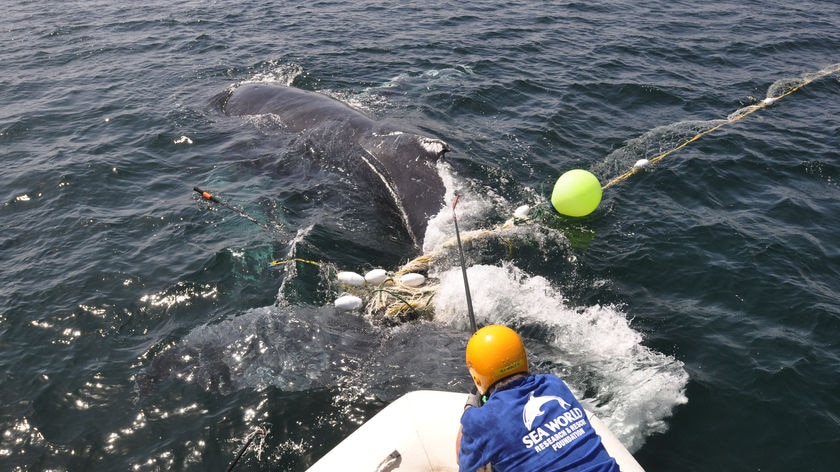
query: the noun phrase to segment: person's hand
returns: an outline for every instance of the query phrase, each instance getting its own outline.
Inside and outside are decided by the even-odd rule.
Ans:
[[[476,388],[474,387],[472,391],[468,395],[467,400],[465,405],[465,409],[468,407],[481,407],[481,395],[478,393]]]

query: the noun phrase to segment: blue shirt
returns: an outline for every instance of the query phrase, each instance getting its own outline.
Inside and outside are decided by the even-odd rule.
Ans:
[[[458,469],[463,472],[472,472],[488,463],[493,464],[493,470],[502,472],[521,471],[532,472],[536,471],[619,472],[619,467],[603,446],[601,440],[588,420],[583,408],[563,381],[554,375],[541,374],[529,376],[515,380],[502,390],[494,391],[483,407],[466,409],[461,417],[462,435]]]

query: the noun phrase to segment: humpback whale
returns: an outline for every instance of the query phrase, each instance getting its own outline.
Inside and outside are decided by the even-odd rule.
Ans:
[[[324,156],[330,158],[361,161],[364,165],[354,167],[363,169],[381,182],[415,245],[420,246],[424,237],[429,218],[437,214],[444,205],[445,188],[435,165],[450,149],[446,143],[439,139],[401,130],[374,120],[345,103],[319,93],[291,87],[258,83],[240,85],[220,100],[224,113],[233,116],[259,115],[272,114],[287,131],[301,133],[315,131],[325,138],[341,141],[343,152],[335,156]]]

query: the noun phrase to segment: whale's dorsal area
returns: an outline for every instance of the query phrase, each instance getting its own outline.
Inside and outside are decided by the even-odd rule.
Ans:
[[[337,159],[358,159],[364,162],[363,168],[373,173],[393,202],[415,244],[421,246],[429,219],[443,208],[445,188],[436,167],[437,161],[449,151],[449,146],[442,140],[396,129],[381,124],[345,103],[319,93],[296,88],[270,84],[252,83],[237,87],[220,101],[225,114],[236,116],[272,114],[277,118],[287,131],[302,132],[328,127],[347,144],[326,158]],[[374,192],[384,189],[370,189]]]

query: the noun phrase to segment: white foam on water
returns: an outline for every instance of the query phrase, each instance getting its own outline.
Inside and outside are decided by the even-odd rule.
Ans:
[[[294,63],[282,63],[278,61],[268,61],[263,69],[256,73],[249,79],[242,81],[242,83],[269,83],[290,86],[297,77],[303,75],[304,71],[301,65]]]
[[[378,88],[391,89],[399,89],[404,90],[408,89],[457,86],[474,74],[474,72],[470,66],[460,66],[438,69],[432,69],[419,73],[402,73],[381,84]]]
[[[460,230],[463,231],[471,226],[470,222],[481,215],[488,213],[494,207],[494,202],[485,195],[479,195],[475,193],[458,179],[448,163],[439,160],[436,166],[445,188],[444,205],[436,215],[429,220],[423,242],[423,252],[427,254],[431,253],[445,242],[454,237],[453,210],[456,195],[461,195],[456,210]]]

